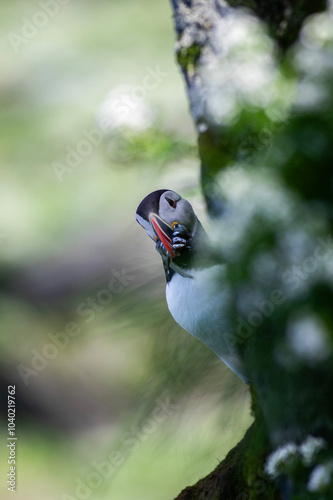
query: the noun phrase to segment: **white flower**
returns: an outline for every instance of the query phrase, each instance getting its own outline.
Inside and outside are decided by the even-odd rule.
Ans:
[[[304,465],[308,466],[312,465],[315,459],[317,454],[326,447],[325,439],[318,437],[308,436],[306,440],[300,445],[299,450],[302,456],[303,461]]]
[[[330,461],[325,464],[317,465],[313,470],[311,474],[307,485],[307,489],[311,492],[316,492],[324,490],[331,482],[331,477],[333,470],[333,461]]]
[[[276,478],[283,473],[288,473],[288,470],[295,460],[300,457],[304,466],[312,466],[317,458],[317,454],[322,450],[326,448],[326,443],[324,439],[320,437],[308,436],[302,444],[298,446],[294,443],[286,443],[285,445],[281,446],[271,453],[267,459],[265,467],[265,472],[273,478]],[[319,491],[328,486],[331,480],[331,475],[333,471],[333,459],[325,464],[317,465],[312,471],[307,485],[308,491]]]
[[[313,365],[321,362],[328,358],[331,353],[331,347],[329,341],[329,335],[325,326],[321,320],[315,315],[307,315],[291,321],[288,326],[287,333],[288,340],[292,350],[298,357],[302,359],[308,364]]]
[[[273,478],[275,478],[281,474],[294,460],[298,454],[298,446],[294,443],[288,443],[278,448],[272,453],[269,456],[266,463],[265,468],[266,473]]]

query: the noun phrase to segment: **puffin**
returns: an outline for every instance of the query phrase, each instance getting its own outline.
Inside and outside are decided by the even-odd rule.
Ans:
[[[232,295],[225,279],[226,265],[222,258],[221,253],[210,239],[196,215],[191,204],[174,191],[167,189],[161,189],[148,194],[140,203],[136,212],[136,220],[145,230],[148,235],[155,243],[155,247],[162,259],[166,280],[166,299],[169,311],[176,322],[184,329],[214,351],[221,360],[237,375],[245,382],[249,383],[245,368],[233,342],[230,341],[232,334],[229,324],[228,315],[232,306]]]

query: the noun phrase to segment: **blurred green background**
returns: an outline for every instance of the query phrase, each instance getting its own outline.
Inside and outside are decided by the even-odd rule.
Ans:
[[[207,226],[200,190],[196,139],[188,109],[183,82],[173,56],[174,38],[171,11],[167,1],[49,1],[13,1],[2,5],[0,50],[1,56],[0,91],[1,110],[0,139],[2,182],[0,186],[0,315],[1,498],[10,498],[7,489],[7,385],[17,385],[17,500],[79,498],[133,500],[167,500],[175,497],[180,490],[211,471],[243,434],[251,421],[247,388],[215,356],[174,323],[167,310],[164,295],[164,275],[158,254],[142,229],[135,222],[136,206],[151,190],[170,187],[189,199]],[[74,325],[76,336],[63,333]]]

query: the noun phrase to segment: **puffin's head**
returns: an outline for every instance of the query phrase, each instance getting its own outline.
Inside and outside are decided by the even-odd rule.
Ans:
[[[197,218],[190,203],[175,192],[171,190],[158,190],[149,194],[142,200],[137,209],[136,216],[137,221],[146,231],[149,237],[155,241],[161,241],[170,255],[173,257],[172,242],[173,231],[177,225],[181,225],[185,227],[189,234],[193,235],[196,225]]]

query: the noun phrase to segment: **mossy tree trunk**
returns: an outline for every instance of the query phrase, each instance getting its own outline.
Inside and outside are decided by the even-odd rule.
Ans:
[[[242,440],[210,475],[182,492],[177,499],[235,500],[256,499],[333,499],[333,356],[333,278],[332,201],[333,187],[332,164],[333,124],[332,75],[333,71],[333,15],[322,2],[279,0],[230,0],[228,5],[223,1],[172,0],[176,35],[176,55],[185,80],[192,116],[197,128],[201,168],[201,182],[209,213],[214,222],[228,267],[227,276],[234,293],[234,308],[229,315],[234,327],[234,332],[223,332],[232,350],[236,350],[243,359],[250,377],[255,421]]]

